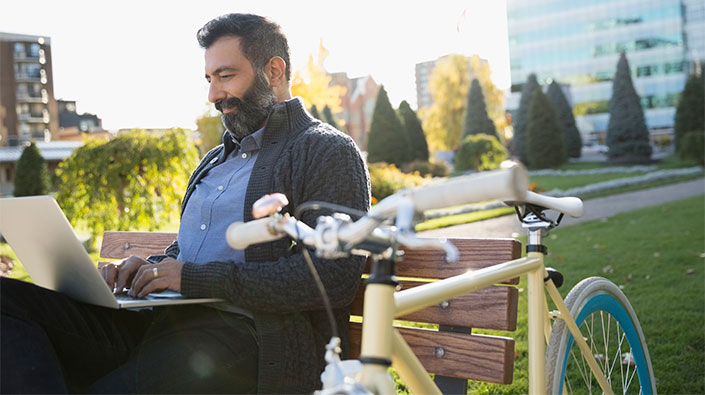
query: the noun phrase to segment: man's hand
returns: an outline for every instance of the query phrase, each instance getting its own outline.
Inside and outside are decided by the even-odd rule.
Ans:
[[[122,293],[126,285],[131,284],[135,274],[141,266],[149,265],[149,262],[137,256],[132,256],[128,258],[116,263],[98,262],[98,268],[100,271],[102,276],[110,288],[114,289],[115,293]]]
[[[160,263],[140,266],[135,274],[130,288],[129,295],[135,297],[143,298],[148,294],[154,292],[160,292],[169,289],[180,293],[181,277],[183,262],[170,258],[166,258]]]

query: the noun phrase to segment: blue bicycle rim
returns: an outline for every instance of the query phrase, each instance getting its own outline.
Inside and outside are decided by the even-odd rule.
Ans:
[[[640,385],[643,394],[647,395],[652,395],[652,386],[644,352],[636,329],[629,315],[622,305],[615,298],[606,294],[600,294],[590,298],[581,310],[575,320],[578,328],[588,316],[597,311],[603,311],[607,312],[615,318],[624,332],[631,349],[632,355],[635,362]],[[566,346],[566,354],[562,365],[561,382],[561,393],[563,390],[564,380],[568,358],[574,341],[572,334],[570,334]]]

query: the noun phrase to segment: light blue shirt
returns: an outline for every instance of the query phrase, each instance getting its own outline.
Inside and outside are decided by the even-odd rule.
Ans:
[[[242,139],[223,163],[211,169],[199,183],[189,199],[182,216],[178,236],[179,251],[178,260],[201,264],[215,261],[226,262],[244,262],[245,258],[244,250],[234,250],[227,244],[225,236],[227,228],[232,222],[243,221],[245,196],[250,176],[260,150],[263,134],[263,128]]]

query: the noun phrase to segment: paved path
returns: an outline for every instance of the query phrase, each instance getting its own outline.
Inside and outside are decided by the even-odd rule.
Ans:
[[[577,219],[565,216],[560,226],[571,225],[578,223],[612,216],[619,213],[643,208],[705,194],[705,179],[701,178],[696,180],[654,188],[597,198],[584,201],[584,215]],[[432,237],[516,237],[527,234],[525,230],[521,228],[516,215],[510,215],[476,222],[420,232],[419,236]]]

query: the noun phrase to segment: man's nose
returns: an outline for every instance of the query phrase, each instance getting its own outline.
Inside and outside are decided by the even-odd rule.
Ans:
[[[226,94],[225,93],[216,82],[212,82],[209,87],[208,100],[212,103],[216,103],[226,98]]]

